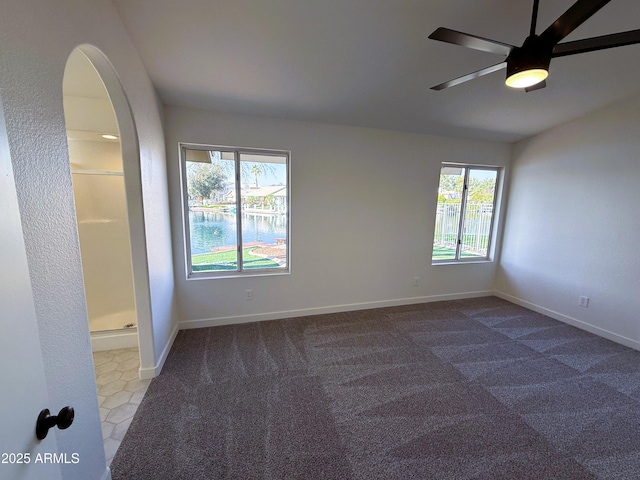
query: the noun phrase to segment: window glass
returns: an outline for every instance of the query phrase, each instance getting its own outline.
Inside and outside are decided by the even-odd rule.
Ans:
[[[288,270],[288,215],[289,205],[288,182],[288,163],[289,157],[287,152],[266,152],[250,149],[205,149],[199,146],[182,145],[181,152],[183,167],[183,190],[185,194],[185,231],[188,277],[211,276],[268,271],[275,272]]]
[[[243,223],[242,236],[243,254],[243,268],[247,269],[260,268],[271,268],[286,267],[287,259],[287,199],[286,172],[287,156],[270,156],[241,153],[240,158],[240,165],[241,175],[243,179],[241,195],[241,203]]]
[[[463,232],[460,245],[462,257],[487,257],[491,230],[495,197],[495,189],[497,178],[497,170],[485,170],[469,169],[467,199],[464,213]]]
[[[494,211],[496,200],[496,188],[499,170],[497,168],[450,165],[444,164],[441,169],[432,255],[433,263],[466,260],[488,259],[489,255]]]
[[[443,167],[441,171],[438,198],[434,241],[432,258],[435,260],[450,260],[456,258],[456,250],[458,239],[458,232],[460,225],[460,217],[462,202],[464,178],[466,169],[459,167]]]

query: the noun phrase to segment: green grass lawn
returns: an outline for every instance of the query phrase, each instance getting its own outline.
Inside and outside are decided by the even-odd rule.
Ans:
[[[210,253],[192,255],[192,269],[194,272],[209,271],[222,271],[237,270],[237,254],[236,250],[229,250],[229,251]],[[243,269],[260,268],[278,268],[279,264],[269,259],[250,254],[256,247],[248,247],[243,249]]]

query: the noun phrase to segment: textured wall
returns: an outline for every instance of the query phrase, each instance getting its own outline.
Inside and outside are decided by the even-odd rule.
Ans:
[[[442,161],[508,165],[510,152],[509,145],[359,128],[241,116],[169,107],[165,111],[175,258],[176,282],[182,321],[214,319],[223,321],[264,318],[269,312],[310,313],[317,309],[365,308],[385,303],[417,302],[428,297],[492,290],[496,263],[431,266],[431,255],[440,167]],[[185,281],[177,145],[178,141],[291,150],[291,274],[286,276]],[[253,289],[253,301],[243,300],[244,289]],[[413,286],[414,276],[420,277],[418,288]]]
[[[640,327],[637,320],[640,303],[638,294],[640,263],[638,246],[640,191],[638,187],[640,180],[640,97],[635,97],[516,144],[502,253],[496,286],[497,290],[591,330],[635,347],[640,348]],[[580,295],[590,297],[588,309],[577,305]]]
[[[54,411],[65,405],[73,405],[77,411],[73,428],[56,434],[60,452],[78,452],[82,460],[78,465],[62,465],[64,479],[91,480],[101,478],[105,470],[86,315],[63,111],[62,82],[66,60],[73,49],[79,44],[93,44],[106,54],[118,73],[131,106],[138,130],[144,213],[147,220],[148,258],[144,259],[149,279],[148,292],[154,323],[148,325],[149,352],[162,351],[172,329],[173,281],[166,195],[166,172],[161,114],[153,88],[110,1],[94,0],[90,2],[32,0],[23,2],[4,2],[0,19],[0,93],[4,101],[7,129],[44,361],[51,407]]]

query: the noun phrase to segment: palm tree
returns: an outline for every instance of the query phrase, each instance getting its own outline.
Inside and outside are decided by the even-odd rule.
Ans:
[[[255,185],[257,189],[259,187],[258,182],[258,176],[262,173],[262,169],[260,165],[258,164],[253,164],[251,168],[251,173],[255,175]]]

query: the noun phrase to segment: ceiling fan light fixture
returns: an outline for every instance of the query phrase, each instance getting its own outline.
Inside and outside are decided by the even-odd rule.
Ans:
[[[510,87],[519,89],[531,87],[543,81],[548,77],[551,58],[553,47],[543,43],[538,36],[532,35],[526,39],[522,47],[513,49],[507,58],[506,85]]]
[[[546,79],[548,76],[548,70],[541,68],[532,68],[530,69],[514,73],[506,78],[505,84],[512,88],[525,88],[530,87],[539,83]]]

